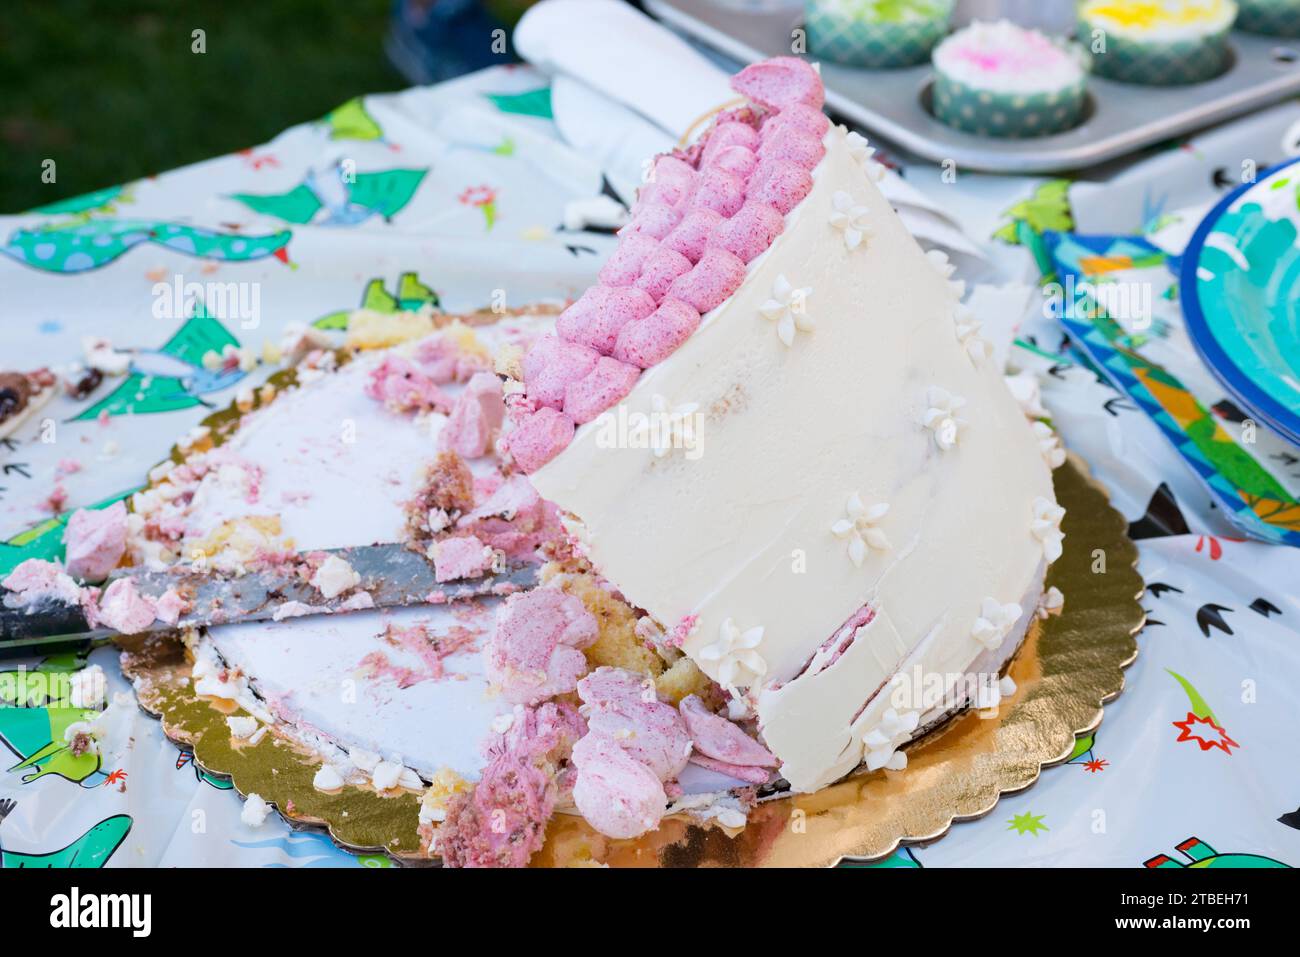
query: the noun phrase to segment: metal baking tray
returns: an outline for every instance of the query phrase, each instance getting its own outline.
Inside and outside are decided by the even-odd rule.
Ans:
[[[934,161],[952,160],[960,170],[1015,173],[1049,173],[1074,170],[1098,164],[1300,93],[1300,41],[1232,32],[1230,42],[1234,62],[1224,74],[1207,82],[1174,87],[1138,86],[1090,76],[1084,121],[1068,132],[1029,139],[999,139],[960,132],[936,120],[928,110],[932,72],[928,64],[894,70],[870,70],[821,62],[827,107],[902,148]],[[666,24],[743,63],[790,53],[791,31],[802,22],[802,6],[757,11],[736,9],[710,0],[644,0],[647,9]]]

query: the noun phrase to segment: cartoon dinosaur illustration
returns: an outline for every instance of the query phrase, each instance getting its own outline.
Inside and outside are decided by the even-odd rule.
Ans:
[[[383,140],[383,132],[381,127],[367,111],[363,98],[355,97],[329,112],[320,122],[328,128],[331,140],[348,140],[371,141]]]
[[[129,186],[117,185],[44,205],[28,211],[28,215],[87,215],[97,212],[111,212],[115,210],[118,203],[130,201]]]
[[[193,760],[193,751],[181,750],[178,755],[175,766],[177,770],[181,770],[187,766],[192,767],[197,781],[207,784],[217,790],[233,790],[233,783],[230,779],[217,776],[203,769],[198,763]]]
[[[900,847],[887,857],[871,862],[866,862],[851,860],[845,860],[841,862],[840,867],[858,869],[895,869],[899,868],[922,869],[923,865],[910,847]]]
[[[125,840],[134,822],[129,815],[119,814],[100,821],[71,843],[59,850],[43,853],[22,853],[0,847],[0,868],[68,868],[91,869],[102,868]],[[0,825],[15,808],[14,800],[0,800]]]
[[[1157,855],[1145,861],[1143,866],[1150,868],[1264,868],[1271,869],[1291,867],[1280,861],[1261,855],[1249,853],[1221,853],[1194,835],[1176,846],[1176,850],[1188,859],[1188,863],[1183,863],[1164,854]]]
[[[1188,696],[1190,708],[1185,719],[1172,722],[1173,726],[1181,730],[1177,742],[1192,741],[1198,744],[1202,752],[1217,748],[1231,756],[1232,749],[1242,747],[1228,735],[1206,702],[1189,680],[1170,669],[1165,669],[1179,684]]]
[[[286,192],[275,194],[236,193],[229,196],[257,213],[275,217],[290,223],[348,227],[357,225],[377,215],[389,221],[408,204],[428,171],[424,169],[393,169],[369,172],[351,170],[341,161],[324,170],[310,170],[301,184]]]
[[[1075,745],[1066,763],[1080,765],[1090,772],[1095,773],[1103,771],[1110,763],[1105,759],[1097,757],[1094,753],[1096,731],[1088,734],[1079,736],[1076,740]]]
[[[23,561],[28,559],[61,560],[64,553],[63,536],[65,525],[73,512],[69,511],[41,521],[0,542],[0,577],[5,576]],[[138,487],[114,495],[85,507],[89,509],[102,509],[139,491]]]
[[[50,775],[57,776],[88,789],[103,785],[109,776],[101,768],[101,756],[96,753],[73,754],[65,740],[67,728],[77,722],[93,720],[99,711],[63,706],[38,706],[51,702],[50,689],[66,687],[66,677],[84,665],[84,659],[71,655],[48,657],[33,669],[0,672],[0,742],[20,760],[7,769],[11,772],[26,772],[20,782],[26,785]]]
[[[1043,246],[1041,236],[1048,231],[1066,232],[1075,228],[1068,193],[1071,184],[1069,180],[1053,180],[1040,185],[1029,198],[1018,202],[1002,214],[1011,220],[993,233],[993,238],[1011,245],[1024,245],[1033,254],[1042,274],[1046,276],[1054,272],[1049,255]]]
[[[384,314],[391,314],[403,311],[419,311],[426,307],[438,308],[440,304],[439,296],[432,288],[421,282],[415,272],[404,272],[399,277],[395,293],[389,293],[384,287],[383,278],[370,279],[361,295],[360,308]],[[329,330],[346,330],[352,309],[346,309],[330,313],[315,320],[313,327]]]
[[[106,411],[109,416],[169,412],[201,405],[211,406],[201,397],[230,388],[246,375],[237,365],[208,370],[202,363],[204,355],[210,352],[220,355],[227,346],[238,348],[241,342],[218,319],[212,316],[202,302],[195,302],[192,315],[159,349],[130,349],[131,363],[127,376],[112,392],[74,417],[74,421],[94,420]]]
[[[45,272],[75,274],[103,267],[140,245],[150,243],[190,256],[213,261],[244,262],[272,256],[288,263],[287,245],[293,233],[287,229],[259,235],[250,235],[152,219],[92,218],[79,214],[66,222],[53,222],[14,231],[0,247],[0,253],[20,263]]]
[[[485,94],[498,110],[504,113],[549,119],[553,119],[551,90],[548,86],[513,94]]]

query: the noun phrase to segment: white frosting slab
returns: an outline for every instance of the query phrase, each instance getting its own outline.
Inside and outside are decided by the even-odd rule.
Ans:
[[[490,635],[495,608],[486,609],[470,629],[482,631],[478,641],[444,660],[445,677],[402,688],[391,677],[365,677],[359,663],[369,654],[382,651],[393,665],[420,669],[418,658],[382,640],[388,622],[405,628],[421,623],[435,637],[462,623],[446,608],[428,607],[303,618],[214,628],[208,631],[213,644],[227,663],[245,671],[258,694],[293,714],[292,724],[312,728],[348,751],[357,746],[410,767],[426,778],[445,766],[468,778],[477,778],[484,763],[478,747],[488,736],[493,718],[512,709],[497,696],[489,696],[480,650]]]
[[[756,689],[762,731],[792,785],[806,791],[822,786],[856,765],[864,749],[859,735],[885,707],[883,695],[863,714],[863,706],[923,641],[925,670],[961,673],[985,650],[970,634],[986,596],[1008,604],[1036,591],[1043,550],[1030,533],[1033,500],[1053,497],[1051,479],[1024,418],[991,361],[977,367],[956,339],[953,317],[957,296],[850,154],[842,129],[831,129],[812,192],[787,219],[786,229],[768,252],[751,264],[745,282],[668,360],[645,373],[624,402],[628,413],[651,413],[656,394],[672,406],[697,402],[704,413],[699,457],[689,459],[679,451],[659,459],[646,449],[602,447],[600,422],[580,427],[570,447],[531,477],[542,495],[582,520],[589,555],[604,575],[666,626],[699,616],[683,649],[713,678],[719,666],[701,655],[728,618],[743,631],[760,625],[766,674]],[[880,526],[893,546],[887,551],[871,550],[860,568],[849,560],[845,541],[830,533],[855,492],[866,505],[891,505]],[[780,275],[796,288],[811,288],[806,304],[816,330],[798,332],[788,349],[760,310]],[[967,421],[954,450],[942,451],[922,421],[935,385],[968,400],[960,415]],[[878,614],[837,662],[814,676],[798,677],[821,644],[868,601]],[[873,235],[854,251],[830,222],[835,194],[844,191],[866,209]]]

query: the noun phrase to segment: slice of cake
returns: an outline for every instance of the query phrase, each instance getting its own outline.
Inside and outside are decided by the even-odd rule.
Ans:
[[[757,716],[757,735],[792,788],[809,792],[860,766],[901,770],[907,762],[899,747],[946,714],[977,700],[1019,645],[1040,599],[1046,566],[1061,554],[1061,515],[1041,448],[960,302],[963,290],[942,254],[922,251],[873,182],[871,152],[863,138],[831,126],[821,111],[823,88],[815,68],[796,58],[778,58],[747,67],[732,82],[749,104],[723,113],[695,146],[658,159],[598,283],[559,316],[556,335],[541,338],[522,359],[523,395],[514,396],[505,444],[544,498],[561,508],[581,553],[628,603],[649,613],[665,637],[726,692],[732,717]],[[578,796],[585,794],[583,756],[625,786],[629,801],[620,836],[657,792],[599,741],[576,750]],[[607,801],[618,788],[600,780]]]

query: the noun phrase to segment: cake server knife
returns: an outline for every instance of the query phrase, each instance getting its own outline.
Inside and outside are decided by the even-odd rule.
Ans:
[[[437,583],[431,560],[401,544],[383,544],[313,551],[340,557],[361,577],[358,586],[344,595],[328,600],[291,569],[260,571],[236,577],[184,567],[157,571],[129,568],[114,572],[103,587],[119,579],[133,579],[138,592],[154,600],[174,586],[192,605],[175,626],[156,620],[141,633],[167,632],[181,628],[269,620],[292,602],[285,618],[361,610],[344,606],[350,596],[367,591],[377,608],[452,602],[527,589],[536,583],[536,565],[520,565],[475,580]],[[80,607],[56,601],[44,602],[30,609],[6,607],[2,599],[7,592],[0,588],[0,658],[83,647],[118,633],[108,628],[92,628]]]

